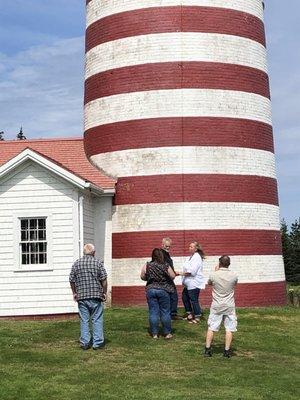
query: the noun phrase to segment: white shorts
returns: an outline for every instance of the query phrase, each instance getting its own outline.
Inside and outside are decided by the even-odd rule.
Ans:
[[[237,319],[236,314],[234,311],[232,314],[226,315],[214,313],[211,309],[210,314],[208,320],[208,328],[213,331],[215,332],[219,331],[222,321],[224,322],[224,326],[226,331],[234,332],[237,331]]]

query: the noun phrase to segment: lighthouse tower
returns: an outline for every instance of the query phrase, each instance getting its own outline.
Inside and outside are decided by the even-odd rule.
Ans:
[[[206,254],[205,271],[207,275],[222,254],[231,255],[232,269],[238,273],[237,304],[242,306],[280,304],[285,302],[284,270],[282,261],[277,187],[275,171],[270,99],[263,17],[263,1],[257,0],[87,0],[85,107],[85,149],[92,163],[117,180],[112,226],[112,304],[138,304],[144,302],[144,289],[139,277],[140,268],[150,256],[152,248],[160,246],[162,237],[171,237],[174,245],[172,251],[175,268],[179,270],[187,254],[188,244],[195,239],[201,243]],[[208,302],[209,294],[207,289],[201,296],[202,303]]]

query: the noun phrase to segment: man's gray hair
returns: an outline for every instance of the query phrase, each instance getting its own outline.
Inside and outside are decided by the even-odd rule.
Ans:
[[[164,237],[162,240],[162,244],[164,245],[168,242],[171,246],[172,242],[172,239],[168,237]]]
[[[92,244],[85,244],[83,250],[84,255],[93,255],[95,252],[95,246]]]

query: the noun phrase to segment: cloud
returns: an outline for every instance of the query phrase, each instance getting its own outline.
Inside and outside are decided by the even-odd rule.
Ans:
[[[12,55],[0,54],[0,69],[1,73],[0,86],[0,119],[1,123],[0,130],[4,130],[6,139],[14,138],[22,124],[24,132],[28,138],[57,136],[78,136],[83,134],[83,88],[84,66],[84,37],[76,37],[69,39],[59,39],[48,45],[34,46]]]

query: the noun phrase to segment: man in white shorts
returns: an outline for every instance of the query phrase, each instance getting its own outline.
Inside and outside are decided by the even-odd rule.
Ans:
[[[206,343],[204,355],[206,357],[211,357],[212,353],[211,344],[213,340],[214,332],[218,332],[222,322],[223,321],[226,333],[225,336],[225,347],[223,355],[228,358],[230,357],[230,348],[233,336],[233,332],[237,331],[237,319],[235,311],[234,290],[235,286],[238,282],[238,278],[236,274],[228,269],[230,262],[230,257],[224,254],[219,260],[219,265],[216,267],[214,272],[209,276],[208,284],[212,285],[212,295],[213,299],[210,310],[210,314],[208,320],[208,328],[206,338]]]

